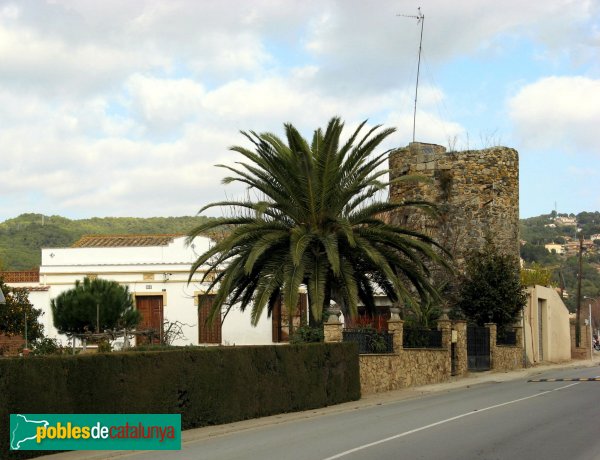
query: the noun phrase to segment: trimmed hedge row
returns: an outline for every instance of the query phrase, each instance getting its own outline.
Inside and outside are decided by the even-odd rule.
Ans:
[[[361,398],[357,346],[349,343],[303,345],[195,348],[153,352],[130,352],[0,360],[0,446],[1,458],[24,458],[34,456],[35,452],[9,452],[9,413],[182,413],[182,429],[219,424],[280,413],[312,409]]]

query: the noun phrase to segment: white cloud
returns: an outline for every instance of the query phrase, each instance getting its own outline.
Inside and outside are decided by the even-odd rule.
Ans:
[[[46,97],[56,98],[61,97],[79,97],[83,94],[93,93],[111,86],[134,68],[144,65],[139,58],[119,49],[101,44],[77,44],[65,42],[60,38],[43,36],[38,31],[22,27],[8,28],[0,24],[0,79],[4,87],[42,94]]]
[[[70,215],[146,215],[191,213],[206,203],[240,192],[219,183],[223,173],[212,165],[238,160],[227,147],[245,142],[238,130],[270,131],[283,136],[283,122],[293,122],[306,137],[336,114],[343,117],[349,130],[362,120],[399,128],[383,148],[407,144],[412,138],[412,114],[419,28],[415,20],[396,16],[416,13],[417,3],[403,4],[387,0],[375,3],[355,0],[310,0],[303,2],[272,0],[201,2],[184,0],[96,1],[58,0],[47,2],[0,0],[0,153],[4,176],[0,190],[0,219],[31,210]],[[494,65],[494,58],[514,51],[515,43],[528,42],[539,61],[558,68],[567,61],[584,66],[566,74],[589,77],[553,77],[523,87],[510,102],[511,116],[522,138],[531,145],[574,146],[582,150],[595,149],[593,134],[598,124],[599,2],[591,1],[548,0],[544,2],[445,0],[425,0],[420,3],[426,16],[423,50],[427,59],[421,75],[440,70],[459,79],[465,63],[452,61],[456,57]],[[417,120],[417,140],[467,147],[464,132],[482,130],[465,125],[468,116],[485,126],[494,104],[515,81],[540,79],[539,72],[525,75],[500,69],[497,74],[512,73],[502,89],[482,80],[477,106],[458,106],[459,116],[441,116],[440,106],[457,102],[450,87],[437,88],[421,79]]]
[[[557,147],[569,151],[597,152],[598,141],[597,130],[600,125],[600,80],[583,77],[547,77],[524,87],[509,101],[510,113],[517,134],[525,146],[539,149]]]
[[[160,79],[135,74],[129,78],[127,85],[132,97],[132,107],[152,129],[168,129],[174,126],[180,125],[198,114],[204,94],[203,86],[190,79]]]

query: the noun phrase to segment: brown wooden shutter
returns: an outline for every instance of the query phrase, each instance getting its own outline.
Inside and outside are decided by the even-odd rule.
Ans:
[[[275,344],[281,342],[281,302],[279,298],[273,307],[271,315],[272,325],[272,340]]]
[[[199,295],[198,310],[199,344],[221,344],[222,338],[222,330],[221,315],[219,314],[216,316],[212,324],[207,324],[207,320],[214,301],[214,295]]]

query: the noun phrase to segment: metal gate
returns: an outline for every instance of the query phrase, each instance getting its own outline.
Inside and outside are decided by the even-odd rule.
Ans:
[[[482,371],[490,369],[490,340],[489,329],[484,327],[468,326],[467,329],[467,347],[468,369],[474,371]]]

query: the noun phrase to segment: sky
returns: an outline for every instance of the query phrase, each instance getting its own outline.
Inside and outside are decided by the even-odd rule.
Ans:
[[[520,213],[523,218],[556,211],[571,213],[600,210],[600,0],[416,0],[245,0],[38,0],[0,1],[0,222],[30,212],[76,218],[112,216],[142,217],[195,215],[201,207],[211,202],[240,197],[244,189],[220,183],[226,172],[215,164],[231,165],[242,158],[228,148],[247,144],[240,130],[283,134],[283,123],[292,122],[307,138],[333,116],[341,116],[349,132],[362,121],[397,128],[380,150],[404,146],[412,141],[413,107],[421,26],[414,17],[420,8],[425,17],[416,121],[416,141],[436,143],[458,151],[502,145],[517,149],[520,157]],[[206,215],[220,215],[219,207]]]

